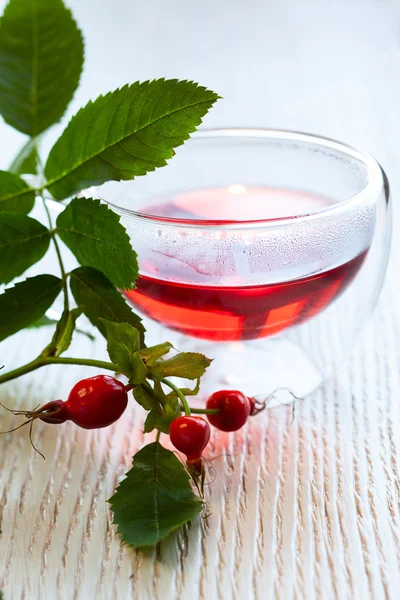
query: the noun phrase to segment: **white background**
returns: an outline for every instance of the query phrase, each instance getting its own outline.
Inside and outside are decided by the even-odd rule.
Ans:
[[[396,39],[396,1],[384,0],[342,0],[332,3],[327,0],[282,0],[275,2],[268,0],[204,0],[197,2],[182,0],[136,2],[132,0],[70,0],[70,5],[84,33],[87,44],[85,70],[80,88],[68,112],[68,117],[91,98],[129,82],[160,77],[193,79],[216,91],[224,98],[206,118],[205,125],[262,126],[289,128],[338,137],[350,143],[358,144],[384,159],[386,150],[381,127],[385,115],[397,105],[400,95],[393,79],[400,54]],[[11,153],[18,148],[23,136],[2,125],[0,155],[1,165],[6,168]],[[383,95],[382,84],[393,83],[390,97]],[[58,127],[52,134],[52,139],[62,130]],[[0,9],[6,3],[1,0]]]

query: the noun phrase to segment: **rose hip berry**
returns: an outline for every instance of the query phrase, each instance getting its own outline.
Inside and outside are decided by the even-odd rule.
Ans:
[[[34,446],[31,435],[33,422],[38,419],[50,424],[61,424],[70,419],[77,425],[86,429],[102,428],[112,424],[121,417],[126,408],[128,400],[128,391],[132,388],[109,376],[100,375],[79,381],[72,389],[66,402],[59,400],[52,401],[33,411],[12,410],[0,404],[15,415],[24,416],[27,420],[20,425],[4,433],[10,433],[26,425],[30,425],[30,438],[33,448],[44,458],[43,454]]]
[[[206,405],[207,409],[219,409],[220,413],[207,415],[210,423],[217,428],[226,432],[231,432],[240,429],[246,422],[251,410],[251,404],[248,398],[242,392],[233,390],[221,390],[211,395],[208,400]]]
[[[68,415],[68,419],[73,421],[77,425],[86,429],[93,429],[107,427],[119,419],[122,415],[126,408],[128,400],[127,390],[123,383],[110,376],[104,375],[99,375],[79,381],[72,389],[66,402],[65,407]]]
[[[201,465],[201,456],[204,449],[208,444],[210,437],[210,426],[204,418],[196,416],[182,416],[177,418],[171,423],[169,431],[170,438],[173,445],[187,456],[187,463],[198,469]]]
[[[87,429],[103,428],[110,425],[120,418],[125,410],[128,402],[127,388],[124,384],[112,377],[104,375],[100,375],[79,381],[71,390],[67,401],[58,400],[50,402],[35,412],[27,413],[27,417],[38,418],[47,423],[58,424],[70,420],[80,427]]]

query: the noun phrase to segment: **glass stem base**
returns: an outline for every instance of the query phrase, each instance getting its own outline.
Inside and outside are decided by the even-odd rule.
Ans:
[[[215,343],[200,340],[174,334],[175,339],[170,341],[181,351],[196,351],[204,354],[213,361],[202,379],[199,399],[207,398],[213,392],[223,389],[238,389],[247,395],[263,401],[267,400],[268,408],[283,404],[288,404],[299,398],[303,398],[311,393],[321,385],[325,379],[322,373],[298,344],[283,338],[277,338],[243,342]]]

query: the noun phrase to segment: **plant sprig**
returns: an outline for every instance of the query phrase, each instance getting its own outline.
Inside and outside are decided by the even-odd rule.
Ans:
[[[82,190],[111,181],[130,180],[166,165],[178,146],[186,141],[218,98],[217,94],[193,82],[161,79],[127,85],[89,102],[75,114],[52,148],[46,161],[42,162],[39,149],[41,136],[63,117],[79,83],[84,61],[84,45],[82,35],[71,13],[60,0],[9,0],[0,22],[0,112],[7,123],[28,137],[8,171],[0,171],[0,284],[8,285],[37,263],[53,247],[58,260],[59,275],[39,274],[20,280],[0,293],[0,342],[30,326],[56,325],[52,337],[40,353],[28,363],[0,374],[0,385],[49,365],[80,365],[113,371],[127,378],[134,398],[147,412],[145,431],[157,430],[157,441],[140,450],[134,458],[133,468],[110,501],[121,536],[135,547],[155,544],[201,511],[203,503],[193,492],[186,469],[176,457],[158,443],[160,432],[168,433],[170,423],[182,413],[206,413],[205,409],[191,409],[186,397],[199,391],[200,379],[211,361],[197,353],[177,353],[168,342],[149,348],[145,345],[145,329],[141,320],[126,303],[121,291],[132,289],[139,274],[137,257],[119,217],[107,206],[89,197],[76,197]],[[69,349],[81,315],[85,315],[106,339],[110,362],[87,358],[62,356]],[[56,324],[45,315],[61,293],[64,309]],[[28,215],[36,202],[41,202],[47,215],[47,226]],[[54,224],[46,197],[67,203]],[[65,268],[62,247],[64,243],[74,255],[79,266],[69,271]],[[179,388],[169,377],[197,380],[195,389]],[[31,423],[41,412],[26,411]],[[37,184],[29,183],[26,174],[36,175]]]

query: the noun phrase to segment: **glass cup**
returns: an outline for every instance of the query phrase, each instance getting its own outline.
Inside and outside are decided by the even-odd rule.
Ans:
[[[93,194],[109,203],[120,216],[138,255],[141,275],[134,290],[126,294],[136,311],[169,329],[158,333],[181,351],[199,351],[214,359],[202,386],[203,394],[225,387],[240,389],[249,395],[273,398],[270,406],[310,394],[327,379],[350,352],[360,330],[376,304],[386,271],[391,233],[391,215],[388,184],[385,174],[374,158],[349,146],[329,139],[295,132],[259,129],[221,129],[197,132],[184,146],[179,148],[168,166],[131,182],[104,184]]]

